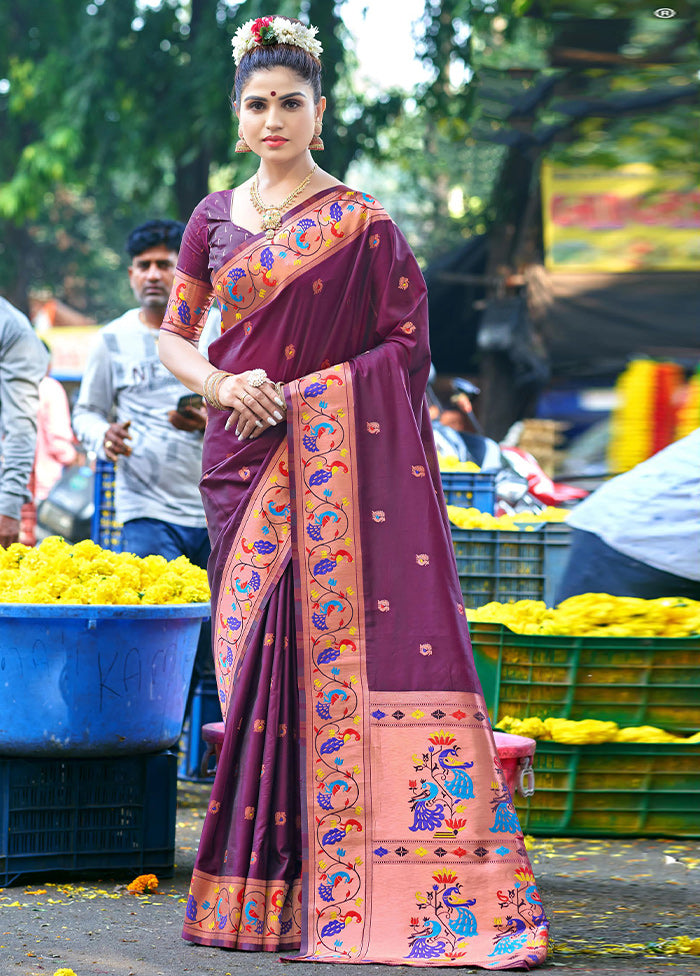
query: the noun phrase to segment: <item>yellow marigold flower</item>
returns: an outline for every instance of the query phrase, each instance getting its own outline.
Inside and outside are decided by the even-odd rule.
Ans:
[[[54,972],[53,976],[78,976],[73,969],[62,967]]]
[[[153,874],[138,875],[132,882],[127,885],[127,890],[136,894],[141,894],[145,892],[153,892],[157,891],[159,882],[157,876]]]

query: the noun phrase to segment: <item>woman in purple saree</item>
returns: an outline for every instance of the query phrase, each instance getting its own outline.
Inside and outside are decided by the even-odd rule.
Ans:
[[[188,223],[161,341],[161,358],[189,386],[210,399],[201,486],[213,546],[210,567],[214,653],[225,734],[186,908],[184,939],[207,945],[298,954],[295,959],[427,966],[474,965],[489,969],[532,968],[546,958],[547,923],[496,751],[472,656],[424,393],[430,363],[425,283],[407,243],[376,200],[316,170],[272,234],[252,231],[259,218],[247,203],[246,187],[208,195]],[[236,89],[238,111],[252,89],[262,124],[239,114],[246,138],[261,158],[260,177],[278,176],[278,198],[313,162],[294,145],[299,129],[307,143],[313,132],[277,113],[277,92],[302,98],[311,124],[323,114],[308,75],[287,66],[284,50],[298,50],[318,73],[312,29],[291,43],[251,44],[240,58],[254,64]],[[215,297],[222,311],[222,335],[209,347],[209,363],[194,348],[207,307]]]

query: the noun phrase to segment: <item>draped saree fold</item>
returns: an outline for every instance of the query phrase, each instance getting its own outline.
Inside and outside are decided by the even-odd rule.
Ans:
[[[277,950],[295,959],[425,966],[474,965],[489,969],[532,968],[546,958],[547,922],[497,754],[473,661],[424,395],[429,363],[425,286],[419,268],[400,233],[376,200],[342,186],[316,195],[290,212],[273,240],[242,234],[208,278],[201,260],[181,264],[164,327],[195,342],[203,311],[213,293],[222,308],[223,335],[209,348],[212,365],[235,372],[259,366],[286,385],[287,422],[243,443],[224,430],[225,414],[212,410],[205,439],[202,493],[213,542],[210,570],[214,656],[226,730],[187,903],[184,939],[227,948]],[[206,239],[209,259],[214,248],[210,200],[187,227],[191,239]]]

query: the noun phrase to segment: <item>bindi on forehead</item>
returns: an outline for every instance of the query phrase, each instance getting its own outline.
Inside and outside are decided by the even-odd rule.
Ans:
[[[275,92],[274,90],[270,92],[270,94],[272,97],[276,96],[276,90]]]

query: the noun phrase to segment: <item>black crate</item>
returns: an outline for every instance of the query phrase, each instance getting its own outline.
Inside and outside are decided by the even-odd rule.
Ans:
[[[0,758],[0,886],[8,886],[29,875],[61,873],[82,874],[99,872],[103,876],[125,872],[172,876],[174,867],[177,778],[177,755],[170,751],[154,754],[120,758],[32,759]]]

